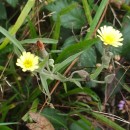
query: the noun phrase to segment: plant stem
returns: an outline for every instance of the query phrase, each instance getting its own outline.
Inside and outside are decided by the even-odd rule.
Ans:
[[[67,73],[68,73],[78,60],[78,58],[76,58],[69,66],[64,73],[65,76]],[[56,89],[60,83],[60,81],[58,80],[52,89],[50,93],[50,97]],[[41,108],[39,112],[41,112],[45,106],[49,99],[50,98],[47,98]]]
[[[100,6],[99,6],[96,14],[93,20],[91,25],[90,26],[90,30],[87,34],[85,38],[85,40],[86,40],[90,39],[97,25],[102,14],[104,10],[104,9],[109,1],[107,0],[102,0]]]
[[[91,25],[92,21],[92,19],[89,5],[88,4],[87,0],[82,0],[83,6],[87,20],[88,20],[88,24]]]

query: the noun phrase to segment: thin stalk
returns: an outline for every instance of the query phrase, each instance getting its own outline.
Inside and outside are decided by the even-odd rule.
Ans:
[[[83,7],[85,12],[86,17],[88,21],[88,24],[91,25],[92,23],[92,18],[90,8],[88,3],[87,0],[82,0]]]
[[[90,26],[90,30],[87,34],[85,38],[85,40],[86,40],[90,39],[97,25],[102,14],[104,10],[104,9],[109,1],[110,0],[102,0],[100,6],[99,6],[96,14],[93,20],[91,25]]]

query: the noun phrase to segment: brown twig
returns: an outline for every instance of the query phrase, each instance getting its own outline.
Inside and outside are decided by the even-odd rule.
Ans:
[[[65,76],[71,69],[75,64],[77,62],[78,58],[76,58],[69,66],[64,73]],[[50,97],[51,96],[58,86],[60,82],[59,79],[54,86],[50,93]],[[45,106],[49,99],[50,98],[47,98],[41,108],[40,111],[41,112]]]

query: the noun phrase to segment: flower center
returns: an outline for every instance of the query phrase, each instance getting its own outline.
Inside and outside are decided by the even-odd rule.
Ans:
[[[107,34],[104,38],[104,40],[105,42],[110,44],[111,43],[115,42],[115,38],[114,35],[110,34],[108,36]]]
[[[23,64],[24,64],[25,67],[28,68],[32,67],[32,61],[28,59],[26,59]]]

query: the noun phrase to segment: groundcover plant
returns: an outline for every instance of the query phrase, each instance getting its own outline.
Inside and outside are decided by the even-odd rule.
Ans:
[[[130,79],[129,81],[130,73],[130,52],[130,0],[1,0],[0,3],[0,130],[130,130]]]

